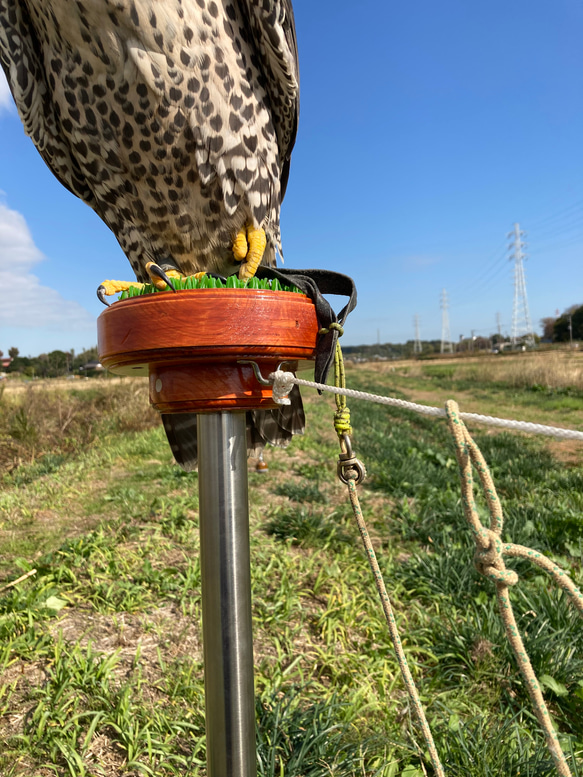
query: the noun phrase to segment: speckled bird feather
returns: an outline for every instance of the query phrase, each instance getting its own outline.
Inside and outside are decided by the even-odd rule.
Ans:
[[[202,269],[230,275],[236,269],[230,245],[236,233],[246,222],[265,229],[269,240],[264,262],[274,264],[276,249],[280,250],[279,212],[297,126],[299,82],[293,13],[288,0],[0,0],[0,57],[24,125],[43,158],[62,183],[94,209],[115,234],[137,277],[144,280],[148,260],[191,274]]]

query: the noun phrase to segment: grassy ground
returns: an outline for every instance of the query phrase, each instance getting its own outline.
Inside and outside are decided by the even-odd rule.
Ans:
[[[0,774],[11,777],[156,775],[204,775],[204,714],[200,619],[200,581],[196,474],[186,475],[173,465],[162,431],[148,411],[145,386],[130,382],[93,391],[5,396],[0,401],[0,446],[4,471],[0,497],[0,699]],[[309,433],[285,450],[268,450],[269,476],[250,471],[251,539],[260,776],[375,775],[382,777],[421,777],[432,772],[414,726],[343,487],[334,479],[337,448],[331,426],[331,401],[306,392]],[[357,453],[366,463],[370,477],[361,489],[364,512],[380,558],[405,645],[448,775],[458,777],[542,776],[555,774],[500,625],[490,583],[474,571],[472,543],[463,519],[453,447],[442,422],[355,401],[351,403]],[[558,446],[520,436],[472,430],[493,470],[506,515],[505,538],[536,548],[562,564],[581,585],[583,480],[579,446]],[[520,627],[575,775],[583,775],[583,630],[573,610],[540,573],[521,562],[513,565],[521,579],[511,593]],[[435,373],[428,364],[419,372],[372,366],[348,371],[351,387],[433,402],[461,394],[463,408],[583,428],[581,404],[548,410],[550,403],[572,396],[503,380],[457,385],[464,377]],[[1,586],[34,568],[36,573],[16,586]]]
[[[454,394],[469,412],[479,407],[484,412],[505,416],[511,414],[528,412],[529,419],[566,426],[583,424],[583,353],[550,351],[510,355],[489,355],[471,359],[441,359],[437,361],[413,361],[364,365],[360,373],[384,374],[392,386],[398,387],[421,400],[441,404]]]

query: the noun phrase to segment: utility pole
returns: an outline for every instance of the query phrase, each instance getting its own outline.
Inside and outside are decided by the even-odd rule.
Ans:
[[[573,349],[573,345],[572,326],[572,316],[573,315],[569,314],[569,324],[568,329],[569,327],[570,341],[570,349],[572,350]]]
[[[496,317],[498,335],[501,337],[502,336],[501,325],[501,317],[500,312],[497,312]]]
[[[534,346],[534,340],[528,305],[523,261],[527,258],[524,252],[525,244],[522,238],[526,234],[520,230],[519,224],[515,222],[513,231],[507,236],[514,239],[508,248],[513,252],[510,261],[514,261],[514,296],[512,326],[512,347],[516,347],[519,337],[522,336],[525,343],[530,346]]]
[[[448,310],[449,306],[446,290],[443,288],[440,299],[440,304],[442,311],[442,331],[440,352],[443,353],[448,352],[453,354],[453,349],[451,341]]]
[[[419,315],[415,314],[414,318],[415,332],[415,337],[414,348],[413,350],[414,354],[420,353],[422,352],[422,348],[420,340],[419,327]]]

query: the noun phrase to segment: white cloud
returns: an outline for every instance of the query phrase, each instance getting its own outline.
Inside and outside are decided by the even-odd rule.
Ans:
[[[93,316],[77,302],[65,300],[57,290],[46,286],[42,286],[38,278],[32,272],[33,267],[45,258],[34,242],[24,218],[21,214],[0,203],[0,326],[28,328],[46,328],[62,331],[88,330],[96,328]]]
[[[8,84],[3,70],[0,67],[0,112],[2,109],[6,109],[10,110],[14,105]]]

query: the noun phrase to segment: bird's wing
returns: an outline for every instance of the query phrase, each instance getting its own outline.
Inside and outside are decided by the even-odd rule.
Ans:
[[[5,73],[26,133],[33,141],[46,164],[65,187],[92,207],[98,210],[93,193],[91,192],[70,148],[60,129],[46,80],[45,67],[41,57],[41,47],[35,33],[26,4],[16,0],[0,0],[0,63]]]
[[[291,0],[240,0],[241,5],[245,10],[250,23],[252,39],[260,60],[265,80],[265,87],[269,96],[271,111],[279,146],[281,170],[281,201],[284,196],[288,179],[291,154],[296,138],[299,115],[299,66],[295,24]]]

